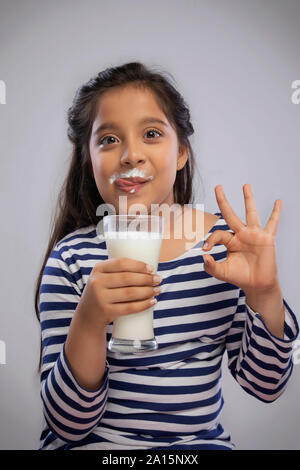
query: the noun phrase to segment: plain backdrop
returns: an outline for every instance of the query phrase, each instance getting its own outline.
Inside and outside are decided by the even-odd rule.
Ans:
[[[198,203],[203,203],[206,212],[219,212],[214,192],[215,185],[221,184],[230,203],[239,217],[245,222],[243,184],[251,182],[261,222],[264,228],[277,198],[282,199],[283,207],[276,239],[278,270],[284,297],[299,319],[299,292],[299,180],[300,164],[299,145],[300,106],[292,102],[292,82],[300,78],[300,0],[112,0],[0,0],[0,79],[6,84],[6,104],[0,104],[0,124],[1,258],[1,293],[0,338],[6,345],[6,364],[0,365],[0,449],[38,449],[41,429],[42,413],[37,368],[39,355],[40,329],[34,310],[34,287],[49,238],[50,222],[57,196],[69,164],[71,145],[68,141],[66,114],[77,88],[101,70],[131,61],[140,61],[156,70],[171,73],[190,110],[195,133],[191,139],[197,160],[196,191]],[[299,403],[300,365],[296,364],[287,389],[279,399],[267,405],[243,391],[227,370],[227,354],[223,360],[223,391],[225,403],[220,422],[229,430],[237,449],[299,449],[300,436]]]

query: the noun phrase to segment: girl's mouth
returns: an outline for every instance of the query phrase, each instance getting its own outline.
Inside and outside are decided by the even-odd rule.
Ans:
[[[130,194],[134,194],[147,184],[150,181],[148,180],[137,182],[129,181],[131,180],[118,179],[115,183],[118,189],[122,192],[128,193]]]

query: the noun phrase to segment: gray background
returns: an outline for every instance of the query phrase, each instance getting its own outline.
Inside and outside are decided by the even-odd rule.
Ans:
[[[33,305],[34,287],[48,241],[50,222],[58,191],[64,179],[71,151],[66,135],[66,113],[77,87],[104,68],[137,60],[171,73],[190,108],[195,133],[191,140],[198,161],[197,202],[205,204],[204,211],[219,212],[213,188],[221,183],[236,213],[245,221],[242,185],[251,182],[261,221],[264,227],[277,197],[283,200],[283,208],[277,235],[277,256],[280,280],[284,296],[298,318],[300,305],[298,267],[300,263],[298,206],[299,202],[299,140],[300,106],[291,103],[292,81],[300,78],[300,2],[296,0],[202,0],[109,0],[0,0],[0,79],[5,81],[7,89],[6,104],[0,105],[1,268],[1,298],[0,337],[6,344],[6,365],[0,365],[0,449],[38,449],[42,414],[37,371],[40,332]],[[223,363],[225,405],[221,420],[239,449],[299,449],[300,431],[299,407],[300,365],[295,365],[293,375],[284,394],[275,403],[265,404],[245,393],[228,373],[225,355]]]

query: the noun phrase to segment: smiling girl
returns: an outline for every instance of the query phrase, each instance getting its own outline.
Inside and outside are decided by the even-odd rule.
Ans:
[[[150,70],[140,63],[130,63],[102,71],[78,90],[68,114],[68,135],[73,145],[72,161],[59,200],[59,207],[37,284],[35,306],[41,325],[41,395],[45,420],[40,449],[234,449],[234,444],[219,420],[224,401],[221,389],[221,364],[225,350],[228,357],[228,366],[233,377],[247,393],[264,402],[272,402],[282,394],[292,371],[292,347],[299,331],[296,317],[282,296],[276,264],[275,238],[281,210],[281,201],[277,199],[266,227],[261,226],[249,183],[243,186],[246,214],[246,224],[238,218],[227,200],[221,184],[214,189],[220,213],[202,213],[203,225],[192,240],[185,234],[179,239],[174,236],[177,225],[182,223],[182,218],[176,216],[170,226],[170,238],[163,238],[157,273],[153,273],[145,263],[127,258],[109,259],[105,243],[98,238],[96,228],[99,221],[96,211],[100,204],[111,204],[119,214],[120,196],[127,197],[128,211],[133,204],[143,204],[150,214],[151,204],[183,207],[193,201],[194,154],[188,138],[194,133],[189,111],[183,99],[165,75]],[[137,355],[119,354],[106,350],[116,317],[144,311],[153,303],[158,300],[154,308],[154,329],[158,350]],[[193,230],[199,210],[192,208]],[[193,246],[186,250],[187,241]]]

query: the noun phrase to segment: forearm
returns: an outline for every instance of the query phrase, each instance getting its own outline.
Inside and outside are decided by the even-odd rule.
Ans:
[[[71,322],[69,331],[65,345],[65,354],[74,375],[81,386],[89,391],[94,391],[100,388],[103,382],[106,366],[106,353],[107,349],[106,336],[106,330],[103,325],[103,330],[91,330],[84,322],[78,307],[75,312]]]
[[[226,348],[228,352],[228,363],[231,373],[242,388],[252,395],[265,402],[272,402],[278,398],[286,388],[293,366],[293,343],[299,332],[297,320],[285,300],[281,296],[281,289],[277,285],[275,289],[269,290],[263,297],[252,292],[245,292],[245,289],[240,289],[236,312],[226,339]],[[284,301],[284,317],[281,318],[280,303]],[[283,332],[283,325],[286,330]]]
[[[284,330],[285,308],[283,302],[282,292],[278,281],[274,287],[274,288],[259,292],[255,291],[246,291],[244,290],[246,298],[246,302],[251,308],[251,309],[260,314],[270,332],[275,336],[284,339]]]

